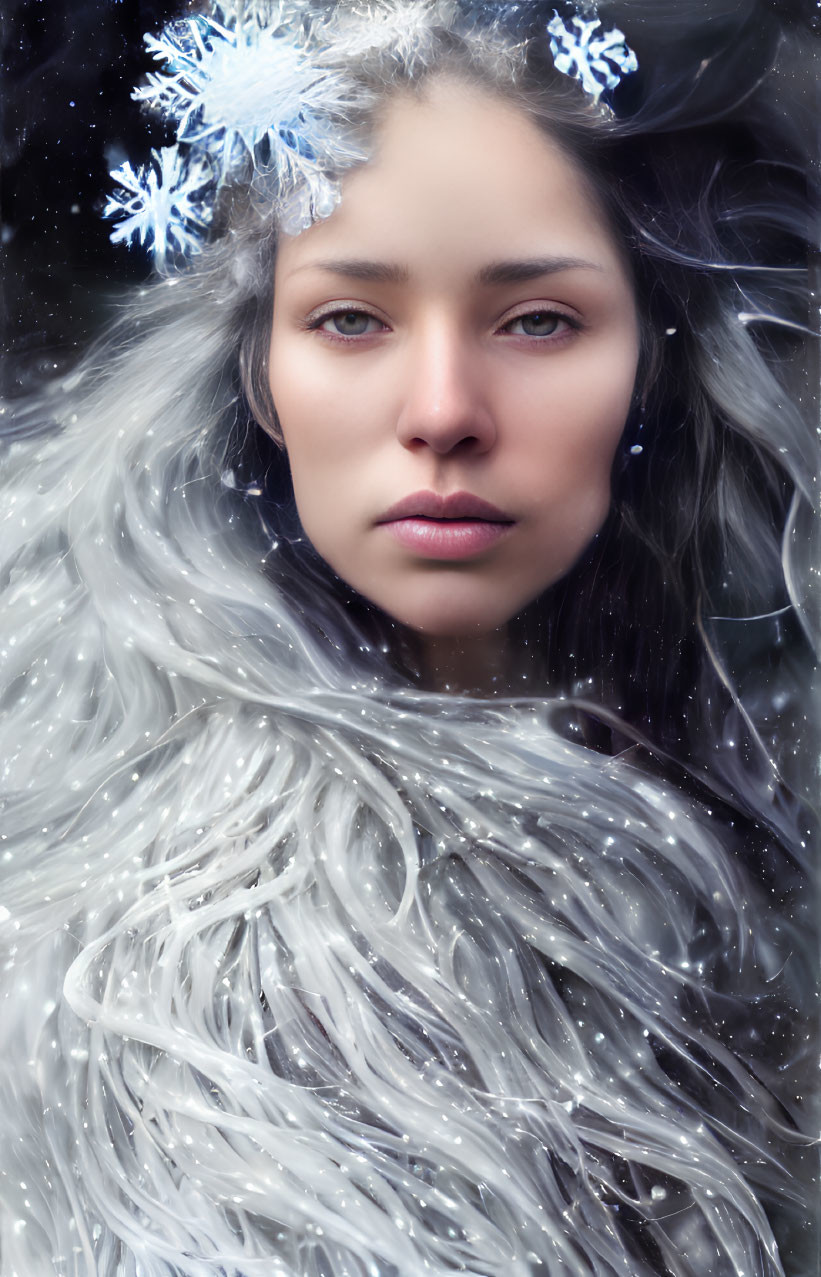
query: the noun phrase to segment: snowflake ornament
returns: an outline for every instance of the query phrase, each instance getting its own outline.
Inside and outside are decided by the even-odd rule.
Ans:
[[[554,10],[554,17],[547,25],[554,64],[558,71],[580,81],[584,90],[597,102],[604,91],[614,89],[624,76],[638,70],[637,56],[626,44],[624,34],[616,28],[595,34],[602,24],[598,18],[587,20],[575,15],[567,25]]]
[[[206,201],[209,189],[214,183],[210,164],[202,159],[183,157],[176,146],[152,151],[153,163],[135,170],[128,161],[111,172],[111,177],[119,184],[106,205],[103,216],[120,218],[110,235],[112,243],[134,241],[153,250],[156,261],[162,266],[171,253],[185,254],[199,252],[203,233],[210,221],[211,211]]]
[[[157,36],[146,35],[145,42],[158,67],[131,96],[159,113],[176,129],[176,145],[152,153],[153,163],[136,170],[127,162],[112,174],[118,185],[103,214],[118,221],[111,234],[113,242],[134,241],[152,249],[161,269],[171,258],[192,255],[200,249],[221,188],[239,182],[263,220],[273,217],[286,233],[296,234],[332,213],[340,198],[340,177],[345,170],[368,159],[368,143],[358,135],[356,123],[373,105],[373,93],[348,72],[373,52],[397,56],[412,76],[424,70],[437,46],[437,28],[449,29],[461,10],[470,36],[515,21],[516,29],[529,25],[535,0],[499,5],[486,0],[368,0],[330,6],[319,0],[216,0],[209,11],[173,21]],[[566,25],[555,12],[547,30],[556,67],[577,79],[596,101],[638,65],[620,30],[602,31],[600,20],[575,17]]]
[[[257,168],[273,166],[282,148],[312,163],[327,156],[326,133],[317,126],[317,118],[345,107],[345,90],[342,78],[336,73],[318,68],[303,52],[292,28],[295,12],[283,11],[283,21],[264,28],[252,21],[229,28],[215,18],[201,15],[171,23],[158,37],[145,36],[146,44],[156,60],[166,62],[165,70],[149,74],[147,83],[132,94],[176,123],[178,140],[209,152],[224,179],[237,171],[249,157]]]

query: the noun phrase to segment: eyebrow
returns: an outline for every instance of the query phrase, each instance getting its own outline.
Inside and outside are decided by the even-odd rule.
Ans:
[[[565,271],[580,269],[603,271],[605,267],[593,261],[572,257],[549,257],[543,257],[492,262],[479,270],[474,278],[476,283],[485,286],[520,283]],[[293,274],[308,270],[317,270],[362,281],[382,283],[400,284],[408,282],[409,272],[407,267],[397,264],[372,261],[365,259],[336,259],[311,262],[296,268]]]

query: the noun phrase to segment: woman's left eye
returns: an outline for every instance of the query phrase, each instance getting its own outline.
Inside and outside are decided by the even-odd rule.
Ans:
[[[515,317],[504,325],[505,330],[511,331],[512,325],[519,324],[525,325],[523,333],[514,333],[514,335],[522,335],[530,337],[550,337],[574,327],[573,323],[568,317],[556,312],[545,310],[532,311]]]

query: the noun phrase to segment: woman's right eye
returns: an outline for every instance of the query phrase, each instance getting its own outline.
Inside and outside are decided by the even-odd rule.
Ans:
[[[368,335],[367,325],[370,321],[378,325],[382,322],[367,312],[354,309],[341,309],[336,311],[317,316],[311,324],[312,328],[321,330],[333,337],[352,338]],[[332,328],[325,327],[332,324]]]

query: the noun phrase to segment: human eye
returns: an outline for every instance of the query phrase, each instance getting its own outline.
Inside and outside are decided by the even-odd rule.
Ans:
[[[549,339],[554,341],[569,336],[571,332],[576,331],[581,327],[581,323],[565,313],[545,307],[522,313],[509,320],[503,325],[503,329],[515,336],[523,336],[536,339]],[[517,331],[514,325],[523,326]]]
[[[344,306],[309,316],[306,326],[310,331],[320,331],[332,340],[341,341],[353,341],[365,336],[370,336],[380,328],[367,328],[369,323],[379,325],[384,329],[385,325],[374,315],[369,312],[353,306]]]

